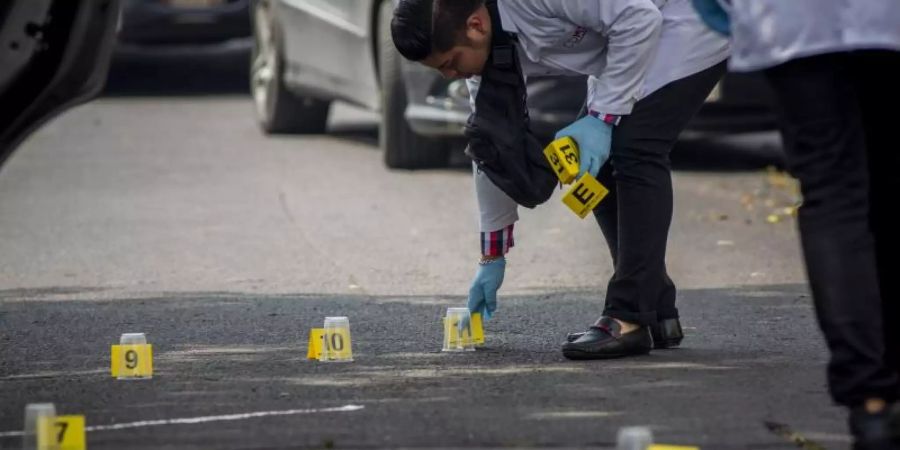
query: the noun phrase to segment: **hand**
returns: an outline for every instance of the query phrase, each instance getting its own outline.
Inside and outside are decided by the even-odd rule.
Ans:
[[[470,288],[467,306],[471,313],[480,312],[484,320],[490,319],[497,308],[497,292],[501,286],[503,281],[505,270],[505,258],[501,257],[480,265],[477,273]]]
[[[613,126],[591,115],[587,115],[556,133],[555,138],[570,137],[577,143],[579,152],[579,170],[578,179],[586,173],[589,173],[596,178],[597,174],[604,163],[608,160],[610,151]]]

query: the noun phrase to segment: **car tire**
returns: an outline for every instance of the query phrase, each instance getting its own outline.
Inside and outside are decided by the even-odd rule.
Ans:
[[[268,134],[288,133],[293,134],[318,134],[326,131],[330,102],[323,100],[293,94],[287,87],[284,80],[284,49],[282,35],[274,18],[271,1],[260,0],[253,3],[253,47],[250,70],[251,88],[258,123],[264,132]]]
[[[401,56],[396,50],[391,39],[390,24],[393,14],[393,3],[389,0],[383,0],[379,7],[378,38],[379,78],[381,82],[382,111],[379,129],[379,144],[384,153],[384,162],[389,168],[412,169],[444,167],[448,164],[449,154],[448,145],[438,140],[426,138],[415,133],[409,125],[405,117],[405,112],[408,102],[400,65]]]

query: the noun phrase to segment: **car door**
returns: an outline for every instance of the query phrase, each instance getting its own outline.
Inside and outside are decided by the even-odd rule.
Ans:
[[[278,18],[284,37],[286,64],[285,81],[293,90],[326,99],[341,99],[373,109],[378,108],[379,96],[372,45],[373,0],[280,0]]]
[[[4,0],[0,5],[0,165],[7,160],[18,144],[43,123],[71,106],[87,101],[97,95],[104,85],[114,45],[119,13],[119,0]]]

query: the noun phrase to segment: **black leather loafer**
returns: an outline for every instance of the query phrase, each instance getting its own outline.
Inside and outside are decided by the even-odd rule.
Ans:
[[[656,326],[650,327],[651,335],[653,339],[653,349],[663,349],[679,347],[683,337],[683,332],[678,318],[668,319],[658,322]],[[567,342],[573,342],[585,334],[585,332],[576,332],[574,333],[569,333],[566,338]]]
[[[563,354],[566,358],[575,360],[608,359],[647,354],[652,349],[652,339],[648,327],[642,327],[627,333],[621,333],[621,327],[614,319],[607,317],[601,317],[598,322],[574,341],[565,343],[562,348]]]
[[[653,338],[655,349],[660,349],[675,348],[679,347],[684,337],[681,325],[678,318],[659,320],[657,324],[651,327],[651,334]]]

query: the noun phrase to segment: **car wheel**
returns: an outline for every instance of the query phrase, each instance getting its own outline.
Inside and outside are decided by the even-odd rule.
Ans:
[[[295,95],[287,89],[284,80],[284,64],[283,41],[273,14],[271,3],[267,0],[258,0],[253,7],[253,18],[254,42],[251,63],[251,90],[255,105],[257,119],[260,126],[266,133],[283,133],[316,134],[325,132],[330,102],[313,98]]]
[[[405,118],[405,112],[408,102],[400,66],[400,56],[393,45],[390,29],[390,24],[393,13],[393,2],[386,0],[381,3],[379,11],[379,37],[378,41],[379,73],[381,82],[382,112],[379,130],[379,142],[384,154],[384,161],[387,166],[393,168],[412,169],[447,166],[449,153],[448,145],[440,141],[417,135],[410,127]]]

